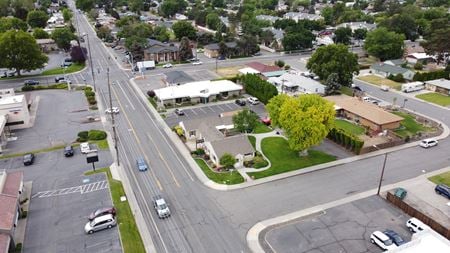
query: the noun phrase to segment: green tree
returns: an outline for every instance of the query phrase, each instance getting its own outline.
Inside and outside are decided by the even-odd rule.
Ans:
[[[160,11],[163,16],[166,17],[170,17],[174,15],[178,12],[184,10],[187,6],[187,4],[185,0],[165,0],[167,1],[163,1],[160,7]]]
[[[338,94],[342,93],[340,91],[341,86],[338,80],[339,78],[339,76],[335,73],[331,73],[326,80],[325,85],[326,85],[325,92],[326,95],[331,95]]]
[[[23,20],[13,17],[1,17],[0,20],[0,33],[2,33],[12,29],[17,30],[27,31],[28,26],[27,25]]]
[[[144,9],[144,1],[142,0],[130,0],[129,3],[130,10],[134,12],[139,13]]]
[[[87,12],[93,9],[94,9],[95,3],[95,1],[93,0],[76,0],[76,8],[80,9]]]
[[[64,8],[62,12],[63,16],[65,22],[69,22],[72,19],[73,15],[73,14],[70,9],[66,8]]]
[[[35,10],[28,12],[27,19],[27,23],[33,28],[38,27],[43,28],[46,26],[48,18],[47,14],[43,11],[38,10]]]
[[[394,32],[390,32],[385,28],[378,28],[368,33],[365,39],[364,48],[369,54],[379,58],[379,59],[383,61],[389,59],[397,59],[402,57],[404,48],[404,37],[402,34],[398,34]]]
[[[208,14],[206,17],[206,21],[207,27],[213,30],[218,30],[219,28],[219,24],[221,23],[221,19],[220,21],[218,14],[213,12],[213,13]]]
[[[271,120],[271,124],[274,126],[280,126],[279,117],[280,119],[280,113],[281,107],[287,99],[291,99],[288,95],[284,94],[278,94],[278,95],[271,98],[268,103],[266,107],[266,108],[269,113],[270,118]]]
[[[192,24],[186,21],[178,21],[180,22],[176,22],[172,27],[173,32],[174,30],[175,37],[179,40],[184,37],[188,37],[190,39],[195,39],[196,37],[196,31]]]
[[[148,40],[145,38],[134,35],[125,39],[125,46],[132,54],[135,60],[139,60],[143,58],[143,52],[145,48],[146,48],[148,44]]]
[[[190,59],[193,57],[192,50],[190,46],[189,40],[187,37],[183,37],[180,42],[179,52],[180,58],[183,61]]]
[[[0,0],[0,16],[3,17],[7,16],[9,15],[10,1],[11,0]]]
[[[350,28],[346,27],[341,27],[337,29],[336,28],[334,42],[337,43],[341,43],[346,45],[350,44],[352,34],[352,30]]]
[[[232,168],[236,162],[236,160],[232,155],[228,153],[224,153],[220,159],[219,164],[226,168]]]
[[[71,41],[76,39],[76,37],[69,28],[59,28],[57,29],[56,29],[52,32],[51,37],[55,42],[59,48],[66,50],[66,51],[70,49],[71,44],[70,43]]]
[[[418,37],[417,28],[418,28],[415,20],[410,14],[406,13],[401,13],[403,14],[397,14],[385,20],[379,24],[379,27],[385,27],[389,30],[404,35],[406,39],[415,41],[414,40]]]
[[[331,73],[335,73],[339,76],[338,80],[341,85],[348,86],[352,83],[353,74],[359,73],[359,69],[357,59],[357,55],[348,51],[347,46],[340,44],[336,45],[330,45],[318,48],[308,61],[307,66],[308,69],[317,75],[323,80],[326,80]]]
[[[334,127],[335,111],[332,103],[315,94],[307,94],[297,97],[288,97],[282,105],[280,110],[279,121],[281,126],[287,134],[289,147],[293,150],[304,152],[312,146],[320,143],[327,135],[330,130]]]
[[[46,39],[50,38],[50,36],[47,32],[40,28],[35,28],[37,29],[34,29],[33,33],[33,37],[36,39]]]
[[[361,40],[365,39],[365,38],[367,34],[367,30],[362,28],[358,28],[360,29],[356,29],[353,33],[353,37],[357,40]]]
[[[170,37],[170,35],[166,27],[162,26],[156,26],[154,29],[153,33],[156,40],[160,41],[165,42],[169,41]]]
[[[321,16],[323,17],[326,24],[328,25],[332,25],[334,22],[334,17],[333,8],[331,7],[324,7],[321,12]]]
[[[421,44],[424,48],[427,53],[431,55],[437,54],[438,55],[437,59],[439,64],[444,58],[444,54],[449,52],[450,46],[450,41],[449,36],[450,32],[450,28],[448,25],[447,28],[435,30],[433,32],[429,38]]]
[[[219,42],[218,47],[219,45],[219,49],[218,52],[219,56],[227,57],[228,55],[228,48],[225,42],[223,40]]]
[[[314,39],[314,35],[309,31],[305,29],[301,29],[294,33],[290,33],[286,34],[282,40],[282,43],[285,51],[289,51],[306,49],[312,47],[312,42]]]
[[[46,55],[42,53],[34,38],[29,34],[23,31],[10,30],[0,35],[0,66],[6,68],[13,69],[17,70],[18,75],[20,76],[20,71],[25,70],[29,71],[40,68],[43,68],[45,63],[47,63],[48,59]]]
[[[108,27],[104,26],[102,26],[96,30],[97,36],[101,39],[108,42],[113,40],[113,37],[111,31]]]
[[[220,8],[225,7],[225,1],[223,0],[212,0],[211,3],[212,7]]]
[[[232,119],[234,126],[238,131],[242,132],[251,133],[256,126],[257,126],[258,120],[258,115],[251,111],[247,109],[245,109],[232,116]]]

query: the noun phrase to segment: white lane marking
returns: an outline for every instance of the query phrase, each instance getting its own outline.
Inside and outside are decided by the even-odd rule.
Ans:
[[[106,180],[101,180],[103,181],[98,181],[93,183],[72,187],[59,189],[48,191],[42,191],[35,194],[30,198],[41,198],[57,196],[66,195],[74,193],[79,193],[81,194],[88,193],[100,190],[106,189],[108,188],[108,184]]]
[[[134,111],[135,110],[136,110],[133,104],[123,88],[122,87],[122,86],[119,80],[116,80],[117,85],[125,96],[126,100],[127,98],[128,103]]]

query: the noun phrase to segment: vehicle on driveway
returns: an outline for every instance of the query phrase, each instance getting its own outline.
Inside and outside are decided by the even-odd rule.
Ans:
[[[105,111],[106,114],[110,114],[115,113],[113,114],[118,114],[120,110],[119,109],[118,107],[113,107],[111,108],[107,108]]]
[[[137,167],[139,171],[144,171],[148,170],[148,168],[147,164],[143,158],[138,158],[136,161]]]
[[[116,215],[116,211],[115,207],[110,206],[108,207],[103,207],[99,208],[94,211],[88,216],[88,220],[91,221],[98,217],[103,216],[109,214],[110,214],[114,216]]]
[[[174,66],[170,63],[168,63],[164,65],[163,64],[163,68],[170,68]]]
[[[245,100],[241,99],[237,99],[236,101],[235,99],[235,103],[240,106],[245,106],[246,104]]]
[[[184,116],[185,114],[183,110],[182,109],[178,109],[178,108],[174,110],[175,114],[179,116]]]
[[[86,154],[91,152],[91,150],[88,142],[85,142],[80,144],[80,149],[82,154]]]
[[[259,104],[259,100],[255,97],[251,97],[247,98],[247,100],[250,104],[255,105]]]
[[[169,217],[171,214],[170,210],[164,198],[159,195],[158,195],[154,197],[153,202],[154,207],[157,213],[159,218],[163,219]]]
[[[450,187],[447,186],[443,184],[438,184],[440,185],[436,185],[435,190],[436,193],[443,196],[448,197],[446,198],[450,199]]]
[[[266,125],[269,126],[271,125],[271,121],[270,117],[265,117],[261,119],[261,122]]]
[[[39,81],[33,80],[26,80],[24,83],[25,86],[34,85],[38,85],[39,83]]]
[[[26,166],[32,165],[34,162],[35,157],[33,153],[28,153],[29,154],[25,154],[23,157],[23,164]]]
[[[91,234],[97,231],[99,231],[107,228],[111,228],[115,226],[116,226],[116,221],[112,214],[108,214],[93,219],[93,220],[87,223],[84,228],[86,233]]]
[[[424,148],[427,148],[432,147],[438,145],[438,141],[436,139],[432,138],[427,138],[429,139],[425,139],[420,142],[419,145],[420,146]]]
[[[413,233],[414,233],[428,229],[430,229],[429,226],[428,226],[421,221],[416,218],[412,217],[414,218],[410,218],[406,223],[407,228]]]
[[[383,233],[379,231],[376,231],[371,234],[370,239],[371,243],[375,244],[381,248],[385,250],[391,250],[397,248],[397,247],[388,236]]]
[[[399,246],[406,243],[406,242],[399,234],[392,230],[386,229],[383,233],[389,237],[396,246]]]
[[[64,156],[66,157],[70,157],[74,155],[74,150],[72,146],[70,144],[68,147],[67,145],[64,149]]]

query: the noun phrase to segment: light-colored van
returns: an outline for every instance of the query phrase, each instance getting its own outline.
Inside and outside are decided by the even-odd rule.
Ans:
[[[96,218],[93,220],[87,223],[84,228],[86,233],[91,234],[97,231],[99,231],[107,228],[111,228],[114,226],[116,226],[116,221],[112,214],[108,214]]]
[[[430,229],[430,227],[429,226],[425,224],[421,221],[416,218],[412,217],[414,218],[410,218],[406,223],[406,225],[411,232],[415,233],[421,231]]]

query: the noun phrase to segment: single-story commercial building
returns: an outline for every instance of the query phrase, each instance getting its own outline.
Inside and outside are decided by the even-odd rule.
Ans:
[[[204,55],[209,58],[217,58],[219,55],[220,57],[219,53],[220,47],[218,43],[212,43],[214,44],[209,44],[205,46],[204,47]],[[232,51],[237,47],[237,43],[235,42],[226,42],[225,45],[227,48],[229,52],[229,55],[233,55]]]
[[[431,91],[440,93],[446,95],[450,95],[450,80],[449,80],[442,78],[440,79],[439,79],[427,81],[425,83],[426,90],[427,89]]]
[[[16,96],[13,89],[2,89],[0,92],[0,115],[7,115],[7,121],[5,125],[9,130],[15,129],[19,129],[26,128],[30,126],[30,116],[28,108],[28,103],[27,103],[25,95],[21,94]]]
[[[310,78],[300,75],[293,74],[289,73],[285,73],[279,77],[272,77],[268,79],[268,83],[269,82],[275,85],[278,89],[280,93],[292,93],[297,94],[295,93],[308,94],[321,94],[321,95],[325,93],[325,86],[319,82]]]
[[[164,74],[164,82],[165,82],[167,86],[178,85],[184,84],[187,83],[192,82],[195,80],[192,78],[187,74],[183,71],[174,70],[176,71],[171,71]]]
[[[267,78],[272,77],[280,76],[286,72],[281,68],[277,66],[272,65],[268,65],[258,62],[251,62],[246,64],[247,67],[252,70],[252,72],[259,74]]]
[[[387,77],[391,75],[396,76],[394,75],[401,74],[405,80],[412,80],[415,74],[415,72],[404,68],[383,63],[378,63],[377,64],[373,64],[370,68],[374,74],[380,75],[387,78]]]
[[[224,99],[234,96],[239,96],[243,90],[242,86],[228,80],[219,80],[217,81],[203,81],[187,83],[182,85],[167,87],[159,89],[154,90],[156,95],[157,101],[163,105],[170,105],[186,103],[207,103],[211,101],[217,100]]]
[[[344,95],[338,96],[328,96],[324,98],[334,103],[336,111],[336,116],[345,118],[356,122],[363,126],[367,127],[371,130],[376,132],[380,132],[384,130],[392,130],[398,128],[403,118],[394,114],[390,113],[379,107],[371,103],[365,102],[357,98]]]

